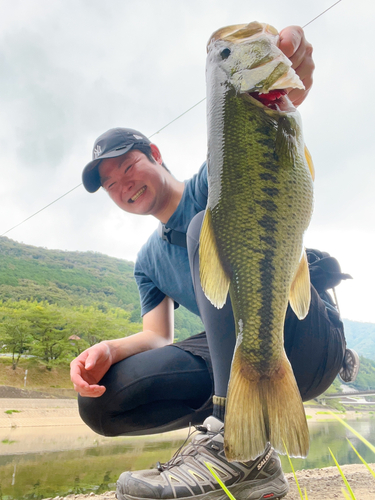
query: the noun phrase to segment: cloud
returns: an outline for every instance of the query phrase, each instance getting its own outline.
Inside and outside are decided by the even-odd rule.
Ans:
[[[79,184],[83,167],[91,158],[91,150],[95,138],[106,130],[115,126],[132,126],[149,135],[158,130],[205,96],[205,46],[210,34],[220,26],[257,20],[271,23],[279,29],[291,24],[305,24],[329,6],[325,0],[311,2],[270,0],[251,4],[246,0],[208,0],[203,2],[196,0],[142,0],[131,3],[120,0],[28,0],[0,0],[0,155],[1,168],[0,207],[3,232]],[[315,185],[315,211],[309,234],[311,245],[334,251],[345,263],[347,272],[357,268],[358,248],[363,264],[372,260],[369,242],[373,241],[375,206],[373,198],[374,174],[373,131],[374,101],[371,95],[375,69],[372,60],[372,22],[375,12],[375,4],[365,0],[359,10],[357,4],[343,1],[307,27],[306,36],[313,43],[316,66],[314,87],[301,109],[306,141],[314,160],[317,175]],[[54,248],[98,251],[132,260],[156,223],[148,218],[139,218],[123,213],[111,204],[104,193],[89,195],[81,187],[7,235],[26,243]],[[166,162],[178,179],[186,179],[198,170],[206,154],[206,111],[204,102],[153,138],[160,148]],[[347,289],[345,303],[354,304],[365,293],[362,287],[353,282]],[[364,273],[369,284],[375,280],[373,270],[361,268],[356,275]],[[364,311],[350,309],[352,317],[364,317]]]

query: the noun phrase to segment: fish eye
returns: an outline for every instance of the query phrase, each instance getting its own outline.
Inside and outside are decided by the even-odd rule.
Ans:
[[[232,51],[228,48],[226,48],[222,50],[220,54],[222,59],[226,59],[230,56],[231,52]]]

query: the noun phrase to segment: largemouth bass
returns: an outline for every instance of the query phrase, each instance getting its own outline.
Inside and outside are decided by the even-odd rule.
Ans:
[[[255,22],[247,25],[230,26],[219,30],[213,34],[208,45],[207,73],[208,139],[208,169],[209,197],[200,238],[200,272],[202,287],[209,300],[219,309],[224,305],[229,291],[236,325],[237,340],[232,363],[226,408],[224,441],[227,460],[244,461],[254,459],[263,452],[268,441],[280,453],[285,453],[284,442],[291,456],[306,456],[309,448],[309,435],[304,409],[293,371],[284,351],[283,330],[288,301],[299,319],[307,315],[310,302],[310,280],[303,238],[312,214],[313,202],[313,165],[303,140],[299,114],[286,95],[286,87],[305,88],[286,57],[278,47],[278,32],[271,26]]]

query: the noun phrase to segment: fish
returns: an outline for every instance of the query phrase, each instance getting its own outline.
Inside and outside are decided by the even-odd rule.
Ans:
[[[301,398],[292,368],[284,350],[283,331],[288,302],[300,320],[308,314],[310,303],[310,279],[303,237],[312,216],[314,168],[310,154],[304,142],[300,115],[288,97],[287,88],[304,88],[290,61],[278,48],[279,34],[275,28],[265,23],[254,22],[222,28],[212,35],[207,47],[206,78],[207,82],[208,178],[208,200],[201,231],[199,253],[201,286],[206,296],[216,308],[222,308],[230,294],[236,328],[236,343],[232,360],[224,423],[224,449],[228,461],[251,461],[263,453],[268,442],[279,453],[297,457],[307,457],[309,446],[309,432]]]

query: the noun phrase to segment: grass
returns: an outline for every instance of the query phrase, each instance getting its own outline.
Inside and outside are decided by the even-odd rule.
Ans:
[[[14,413],[19,413],[22,411],[18,410],[7,410],[3,412],[10,415]]]
[[[332,412],[330,411],[317,411],[316,414],[325,415],[340,414],[344,413],[341,411]]]
[[[356,500],[353,492],[343,472],[334,455],[330,448],[328,448],[331,455],[335,463],[336,467],[337,467],[349,493],[350,496],[344,495],[348,498],[352,498],[350,499]],[[342,492],[345,493],[345,491]]]
[[[303,496],[298,480],[295,472],[294,467],[286,446],[285,441],[284,443],[284,447],[286,452],[287,458],[288,456],[289,463],[291,467],[293,474],[300,496],[302,500],[308,500],[306,489],[305,490],[305,499]]]
[[[69,366],[62,365],[53,368],[49,371],[46,367],[34,359],[21,359],[17,368],[13,371],[10,357],[0,357],[0,386],[7,386],[21,389],[32,390],[54,394],[58,394],[64,397],[72,397],[76,396],[70,379]],[[24,384],[25,370],[28,369],[27,375],[26,388]]]
[[[235,498],[230,492],[225,485],[217,475],[214,470],[212,466],[209,462],[205,462],[205,464],[209,470],[210,472],[216,480],[227,495],[230,499],[231,500],[236,500]]]

